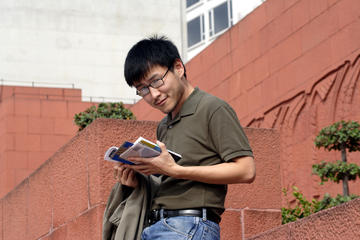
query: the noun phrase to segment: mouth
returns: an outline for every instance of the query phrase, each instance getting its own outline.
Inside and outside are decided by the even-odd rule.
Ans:
[[[167,98],[166,97],[162,99],[155,102],[156,107],[157,106],[161,106],[165,104],[163,103],[165,103]]]

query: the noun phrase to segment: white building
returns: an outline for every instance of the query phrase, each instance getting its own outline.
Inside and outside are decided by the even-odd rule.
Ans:
[[[187,45],[187,61],[192,58],[205,48],[220,35],[233,25],[235,24],[263,2],[266,0],[186,0],[183,7],[185,10],[187,30],[185,35],[187,35],[185,44]]]
[[[135,90],[128,87],[123,76],[123,66],[126,55],[132,45],[144,37],[156,33],[165,34],[177,45],[182,55],[182,18],[181,1],[176,0],[27,0],[0,0],[0,84],[12,85],[62,87],[70,87],[81,88],[85,100],[102,101],[104,96],[108,100],[122,100],[126,103],[130,103],[139,98],[135,94]]]
[[[60,87],[73,87],[82,89],[83,100],[102,101],[122,101],[126,103],[132,103],[139,99],[134,89],[127,86],[123,76],[123,67],[126,54],[133,44],[145,37],[155,33],[167,35],[177,46],[185,62],[195,56],[221,34],[249,13],[264,0],[60,0],[0,0],[0,84],[11,85]]]

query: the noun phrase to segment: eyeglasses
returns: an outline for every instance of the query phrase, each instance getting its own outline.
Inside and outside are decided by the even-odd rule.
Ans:
[[[160,87],[164,84],[164,80],[163,80],[170,69],[171,68],[168,68],[164,75],[160,78],[159,79],[155,79],[148,85],[136,90],[136,94],[142,97],[146,96],[149,92],[150,92],[149,87],[155,88],[156,89]]]

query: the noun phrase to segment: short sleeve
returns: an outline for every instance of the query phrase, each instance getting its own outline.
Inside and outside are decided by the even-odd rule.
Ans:
[[[235,158],[245,156],[253,156],[252,150],[249,143],[248,139],[243,129],[240,124],[235,112],[229,105],[223,104],[216,109],[211,116],[209,123],[209,134],[211,143],[218,153],[223,161],[229,161]]]

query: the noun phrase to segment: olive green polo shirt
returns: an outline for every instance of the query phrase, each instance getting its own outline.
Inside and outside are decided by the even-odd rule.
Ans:
[[[174,151],[182,155],[182,158],[177,163],[183,166],[204,166],[217,164],[230,161],[235,158],[243,156],[253,156],[248,140],[233,109],[227,103],[220,99],[196,88],[184,103],[178,115],[173,120],[170,113],[159,123],[157,130],[157,138],[166,145],[167,149]],[[158,192],[154,199],[152,209],[164,208],[167,209],[180,209],[204,207],[213,208],[219,216],[224,210],[224,202],[227,189],[227,185],[219,185],[203,183],[189,180],[177,179],[166,176],[162,176],[162,181]]]

